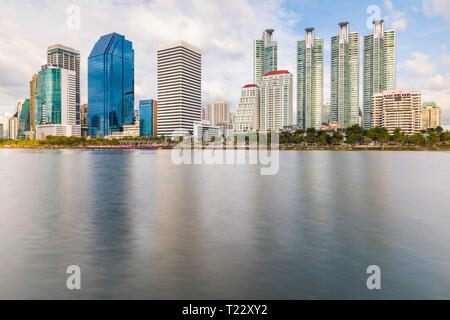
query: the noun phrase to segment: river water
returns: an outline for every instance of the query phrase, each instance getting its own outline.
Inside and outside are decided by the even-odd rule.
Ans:
[[[375,152],[291,151],[280,152],[279,173],[271,176],[263,176],[258,165],[174,165],[168,150],[134,151],[4,150],[0,151],[0,299],[345,299],[450,299],[450,152]],[[81,268],[81,290],[68,290],[66,268],[74,264]],[[374,264],[381,268],[381,290],[368,290],[366,268]]]

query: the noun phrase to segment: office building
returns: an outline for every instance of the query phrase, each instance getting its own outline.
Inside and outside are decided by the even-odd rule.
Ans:
[[[256,131],[259,130],[260,112],[260,90],[256,84],[249,84],[244,86],[241,90],[241,95],[240,100],[234,122],[234,130],[238,132]]]
[[[30,107],[29,105],[30,111],[30,139],[35,139],[36,135],[36,100],[35,96],[36,86],[36,80],[38,76],[38,74],[34,74],[30,82]]]
[[[381,93],[388,90],[395,90],[396,86],[396,30],[384,31],[384,20],[378,20],[373,22],[373,34],[364,37],[364,50],[363,73],[363,127],[368,130],[372,124],[371,115],[371,106],[372,96],[377,93]]]
[[[421,112],[422,126],[422,130],[434,129],[440,126],[441,126],[441,108],[438,107],[435,102],[427,102],[422,105]]]
[[[103,36],[98,40],[91,52],[88,59],[88,128],[89,136],[93,138],[107,136],[115,132],[123,131],[124,125],[134,125],[134,50],[131,41],[125,39],[125,37],[116,33],[112,33]]]
[[[20,139],[30,139],[30,99],[25,99],[25,100],[18,103],[17,114],[18,112],[18,131],[17,138]]]
[[[79,51],[69,47],[60,44],[56,44],[49,47],[47,51],[47,65],[69,70],[76,72],[76,84],[75,88],[76,94],[76,123],[77,125],[81,124],[80,95],[80,55]]]
[[[178,136],[191,134],[193,130],[194,122],[201,121],[201,50],[198,48],[184,41],[177,41],[172,43],[160,45],[158,46],[157,61],[158,74],[157,79],[158,85],[157,133],[161,136]]]
[[[140,127],[140,136],[153,136],[154,130],[154,126],[156,126],[156,122],[153,122],[154,118],[154,113],[156,110],[155,111],[153,107],[155,103],[156,106],[156,101],[151,99],[147,100],[141,100],[139,104]]]
[[[260,88],[263,75],[269,72],[276,71],[278,66],[278,45],[276,41],[273,41],[273,29],[265,30],[261,39],[254,40],[254,83]]]
[[[343,22],[339,24],[339,35],[331,38],[331,121],[338,123],[338,125],[344,128],[359,124],[359,58],[360,36],[359,32],[350,32],[350,26],[348,22]]]
[[[329,103],[325,104],[324,103],[322,110],[322,124],[330,124],[331,122],[331,104]]]
[[[56,67],[45,65],[36,78],[36,84],[34,96],[35,97],[36,139],[44,139],[47,135],[58,136],[81,136],[81,126],[77,123],[76,100],[76,72]]]
[[[412,134],[420,132],[422,126],[421,109],[421,93],[416,91],[406,90],[392,90],[381,93],[377,93],[373,95],[371,108],[372,112],[371,117],[371,127],[384,127],[392,134],[397,127],[407,134]]]
[[[292,126],[293,106],[293,76],[288,70],[281,70],[279,71],[273,71],[268,73],[263,76],[262,82],[260,102],[260,130],[266,131],[273,130],[283,130],[288,127]]]
[[[297,48],[297,124],[299,128],[304,129],[314,128],[320,131],[322,120],[323,96],[323,39],[319,38],[315,38],[315,32],[314,28],[307,28],[305,31],[305,40],[297,42]]]

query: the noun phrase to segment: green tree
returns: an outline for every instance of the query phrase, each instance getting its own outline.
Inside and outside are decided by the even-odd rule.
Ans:
[[[428,135],[427,139],[427,143],[430,145],[435,145],[439,143],[441,139],[440,138],[440,134],[439,134],[435,132],[430,132]]]
[[[381,144],[383,144],[387,143],[390,137],[388,130],[385,128],[380,127],[376,127],[368,130],[367,135],[372,141],[377,142]]]
[[[392,141],[396,143],[397,144],[403,144],[407,142],[407,137],[405,133],[399,128],[396,128],[393,133],[392,137]]]
[[[347,128],[346,131],[346,142],[349,144],[353,145],[357,143],[363,143],[364,141],[364,129],[358,125],[354,125],[352,126]]]
[[[317,141],[316,136],[316,132],[315,128],[311,128],[307,130],[307,133],[305,139],[306,143],[311,144],[315,144]]]
[[[425,142],[425,136],[421,133],[417,133],[413,135],[410,135],[408,138],[408,143],[415,145],[423,145]]]
[[[334,131],[331,137],[331,144],[336,145],[340,145],[342,142],[344,138],[343,134],[337,131]]]

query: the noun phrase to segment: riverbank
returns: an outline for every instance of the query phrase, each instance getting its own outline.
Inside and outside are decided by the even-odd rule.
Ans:
[[[372,146],[364,145],[350,146],[346,145],[336,146],[318,146],[296,145],[281,145],[278,150],[285,151],[450,151],[450,145],[435,145],[425,146],[403,145],[394,145]],[[0,149],[24,149],[47,150],[58,149],[85,150],[148,150],[169,149],[173,149],[174,146],[170,145],[148,146],[141,146],[137,147],[112,145],[110,146],[60,146],[56,145],[50,146],[39,146],[5,145],[0,147]],[[206,146],[204,149],[212,149]],[[235,149],[241,149],[236,147]]]

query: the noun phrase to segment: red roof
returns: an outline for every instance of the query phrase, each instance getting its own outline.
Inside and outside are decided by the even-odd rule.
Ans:
[[[277,71],[273,71],[265,74],[264,76],[274,75],[279,74],[289,74],[291,73],[287,70],[279,70]]]
[[[256,87],[258,86],[255,84],[248,84],[246,85],[242,88]]]

